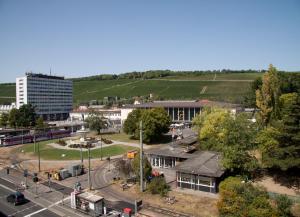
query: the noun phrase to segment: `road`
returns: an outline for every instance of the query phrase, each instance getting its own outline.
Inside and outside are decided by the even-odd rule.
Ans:
[[[135,202],[134,198],[127,197],[123,194],[121,194],[110,187],[111,180],[116,176],[115,171],[116,170],[109,170],[107,162],[98,167],[92,174],[92,179],[93,187],[94,189],[100,191],[104,196],[105,194],[105,202],[107,206],[117,210],[121,211],[125,208],[131,208],[134,212],[134,202]],[[116,160],[111,160],[111,165]]]
[[[13,216],[17,217],[26,216],[45,217],[55,217],[59,216],[45,208],[40,206],[37,204],[29,200],[24,204],[19,205],[15,206],[12,204],[7,202],[6,199],[7,195],[8,195],[13,192],[15,187],[13,184],[6,181],[0,178],[0,216]]]

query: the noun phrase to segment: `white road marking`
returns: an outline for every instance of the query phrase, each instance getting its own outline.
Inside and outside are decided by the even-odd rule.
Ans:
[[[15,190],[8,187],[4,185],[0,184],[1,187],[6,189],[7,190],[14,192]]]
[[[47,208],[43,208],[39,210],[29,214],[23,217],[29,217],[36,214],[41,212],[45,210],[47,210]]]

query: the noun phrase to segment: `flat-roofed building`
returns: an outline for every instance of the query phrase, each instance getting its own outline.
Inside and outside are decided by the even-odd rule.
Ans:
[[[16,103],[18,108],[25,104],[32,104],[35,108],[36,114],[43,117],[44,120],[63,120],[68,118],[69,113],[72,109],[73,97],[73,85],[71,80],[67,80],[63,77],[47,75],[30,73],[26,73],[25,77],[16,78]]]
[[[217,107],[229,109],[232,113],[236,113],[239,108],[239,105],[223,102],[219,102],[207,100],[189,100],[191,101],[185,100],[169,100],[167,101],[156,101],[128,106],[125,108],[129,109],[127,108],[138,109],[136,108],[145,109],[157,108],[159,107],[164,108],[170,117],[172,122],[175,123],[190,123],[197,114],[201,113],[204,107]]]

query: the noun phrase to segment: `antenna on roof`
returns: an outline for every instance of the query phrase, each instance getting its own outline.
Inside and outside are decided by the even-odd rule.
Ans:
[[[50,77],[51,75],[51,66],[50,68]]]

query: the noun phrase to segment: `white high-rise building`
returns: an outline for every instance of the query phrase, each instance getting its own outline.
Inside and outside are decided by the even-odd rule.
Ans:
[[[73,93],[73,85],[71,80],[66,80],[62,77],[47,75],[30,73],[26,73],[25,77],[16,78],[16,97],[17,109],[24,104],[32,104],[35,108],[36,114],[43,117],[44,120],[62,120],[68,118],[69,112],[72,111]]]

